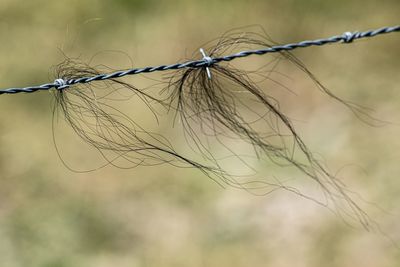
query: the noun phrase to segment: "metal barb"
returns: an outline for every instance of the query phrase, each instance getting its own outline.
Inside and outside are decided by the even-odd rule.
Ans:
[[[203,49],[204,48],[200,48],[200,52],[203,56],[203,60],[207,63],[207,65],[206,69],[208,78],[211,79],[211,72],[208,66],[211,66],[213,62],[213,59],[207,55]]]
[[[57,78],[54,82],[55,87],[57,90],[61,90],[69,87],[68,82],[61,78]]]
[[[342,35],[343,39],[344,44],[345,43],[350,43],[354,41],[352,40],[359,38],[360,33],[357,31],[353,32],[346,32]]]

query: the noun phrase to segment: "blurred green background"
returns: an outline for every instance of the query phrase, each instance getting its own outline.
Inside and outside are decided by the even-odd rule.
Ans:
[[[51,122],[52,95],[47,92],[0,96],[0,266],[120,266],[366,266],[400,266],[400,250],[395,244],[400,244],[400,138],[400,74],[400,34],[392,34],[348,45],[336,45],[302,50],[294,52],[323,83],[338,95],[374,109],[374,116],[391,123],[381,127],[370,127],[359,120],[347,110],[325,97],[298,73],[287,73],[293,80],[287,85],[302,92],[291,105],[290,115],[302,123],[297,127],[311,149],[322,155],[332,170],[340,170],[346,184],[370,203],[364,208],[380,226],[383,233],[367,232],[360,227],[352,228],[321,206],[284,191],[261,197],[230,188],[223,189],[196,171],[185,171],[168,166],[122,170],[109,167],[83,174],[70,171],[59,160],[53,144]],[[87,61],[97,53],[102,53],[97,62],[110,66],[126,68],[131,64],[125,55],[132,57],[134,67],[171,63],[187,57],[199,46],[233,28],[254,24],[262,26],[275,41],[282,43],[329,36],[351,30],[361,30],[399,24],[400,1],[344,0],[331,1],[313,0],[248,1],[240,0],[213,1],[173,0],[169,1],[139,0],[98,1],[94,0],[44,1],[0,0],[0,75],[2,88],[45,83],[54,79],[51,67],[63,60],[64,54]],[[72,138],[59,140],[68,148],[68,158],[86,168],[97,167],[101,162]],[[278,99],[284,105],[286,100]]]

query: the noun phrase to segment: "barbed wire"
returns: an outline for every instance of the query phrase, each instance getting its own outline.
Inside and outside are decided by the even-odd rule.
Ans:
[[[167,65],[151,66],[142,68],[134,68],[115,72],[107,74],[102,74],[90,77],[84,77],[76,79],[71,79],[65,80],[61,77],[57,78],[53,83],[48,83],[37,86],[33,86],[18,88],[11,88],[0,90],[0,95],[5,94],[28,93],[32,93],[37,91],[48,90],[54,88],[58,90],[62,90],[72,85],[77,84],[89,83],[95,81],[119,78],[124,76],[144,73],[148,73],[160,71],[175,70],[186,68],[207,68],[220,62],[227,62],[239,58],[247,57],[251,55],[262,55],[270,53],[293,50],[299,48],[304,48],[314,46],[321,46],[340,42],[347,44],[352,42],[357,39],[368,38],[383,34],[396,32],[400,32],[400,25],[387,27],[361,32],[346,32],[340,35],[332,36],[328,38],[312,40],[307,40],[299,42],[273,46],[256,50],[251,50],[243,51],[230,55],[212,58],[203,53],[203,58],[199,60],[189,61],[186,62]],[[210,73],[208,78],[211,78]]]

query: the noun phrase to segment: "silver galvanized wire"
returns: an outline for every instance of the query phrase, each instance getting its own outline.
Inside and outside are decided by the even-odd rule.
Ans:
[[[67,88],[72,85],[77,84],[89,83],[95,81],[105,80],[118,78],[129,75],[133,75],[143,73],[149,73],[159,71],[176,70],[186,68],[205,68],[212,67],[212,65],[221,62],[227,62],[239,58],[247,57],[251,55],[261,55],[283,51],[288,51],[300,48],[315,46],[319,46],[336,43],[350,43],[357,39],[368,38],[383,34],[396,32],[400,32],[400,25],[391,27],[387,27],[361,32],[346,32],[342,34],[323,39],[309,40],[264,48],[256,50],[251,50],[243,51],[230,55],[215,58],[209,57],[204,54],[202,59],[167,65],[152,66],[141,68],[135,68],[106,74],[102,74],[90,77],[83,77],[75,79],[71,79],[65,80],[61,77],[57,78],[53,83],[49,83],[37,86],[33,86],[20,88],[11,88],[0,90],[0,94],[32,93],[37,91],[48,90],[54,88],[61,90]]]

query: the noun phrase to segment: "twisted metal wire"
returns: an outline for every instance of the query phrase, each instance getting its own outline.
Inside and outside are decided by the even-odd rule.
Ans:
[[[33,86],[21,88],[11,88],[0,90],[0,94],[32,93],[38,91],[54,89],[61,90],[67,88],[72,85],[76,84],[89,83],[94,81],[118,78],[129,75],[133,75],[143,73],[149,73],[158,71],[175,70],[186,68],[196,68],[209,67],[220,62],[227,62],[239,58],[246,57],[252,55],[263,55],[269,53],[274,53],[282,51],[288,51],[300,48],[315,46],[319,46],[341,42],[346,44],[352,42],[357,39],[368,38],[387,33],[398,32],[400,31],[400,25],[391,27],[387,27],[361,32],[346,32],[340,35],[333,36],[328,38],[302,41],[297,43],[293,43],[282,45],[278,45],[257,50],[251,50],[243,51],[230,55],[212,58],[210,57],[204,57],[203,59],[168,65],[152,66],[141,68],[135,68],[127,70],[118,71],[108,74],[102,74],[90,77],[85,77],[74,79],[65,80],[61,78],[56,79],[53,83],[49,83],[37,86]]]

